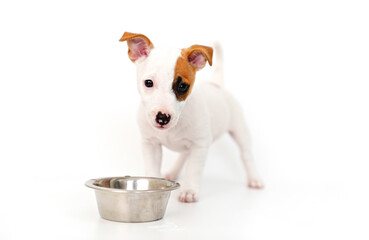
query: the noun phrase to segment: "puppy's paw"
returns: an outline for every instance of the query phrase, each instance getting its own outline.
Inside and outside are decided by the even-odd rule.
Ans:
[[[197,202],[199,200],[198,196],[198,192],[197,191],[189,190],[185,190],[187,191],[182,191],[179,196],[179,201],[189,203],[193,202]]]
[[[260,189],[264,188],[264,185],[260,177],[258,176],[252,176],[254,177],[249,177],[248,180],[248,187],[251,188],[256,189]]]

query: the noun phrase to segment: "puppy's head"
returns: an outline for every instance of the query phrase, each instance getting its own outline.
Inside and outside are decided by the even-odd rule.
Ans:
[[[174,127],[177,123],[182,110],[191,93],[195,80],[196,71],[200,70],[205,66],[207,61],[212,65],[212,60],[213,48],[199,45],[194,45],[188,48],[181,49],[163,48],[155,48],[150,39],[144,35],[125,32],[119,41],[127,41],[128,47],[128,55],[131,61],[136,64],[138,90],[141,96],[146,118],[153,127],[157,129],[164,130]]]

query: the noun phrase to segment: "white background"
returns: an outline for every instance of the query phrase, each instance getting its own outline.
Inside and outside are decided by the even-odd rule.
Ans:
[[[368,192],[369,144],[369,9],[367,1],[228,1],[222,4],[211,1],[1,1],[0,6],[0,175],[1,179],[0,204],[0,239],[202,239],[206,237],[217,239],[228,237],[237,239],[369,239],[369,196]],[[256,163],[267,187],[260,191],[247,189],[238,150],[230,138],[225,136],[216,142],[210,150],[204,175],[200,203],[184,204],[177,201],[178,191],[173,193],[164,220],[142,224],[115,223],[100,219],[92,190],[85,187],[84,182],[90,178],[125,175],[142,175],[144,171],[140,147],[140,138],[135,118],[139,98],[136,88],[134,64],[128,61],[126,44],[118,42],[124,31],[144,33],[157,45],[187,47],[193,44],[210,44],[214,40],[220,41],[224,47],[226,85],[242,104],[252,135]],[[172,164],[176,154],[165,150],[164,170]],[[198,81],[209,74],[211,67],[198,74]]]

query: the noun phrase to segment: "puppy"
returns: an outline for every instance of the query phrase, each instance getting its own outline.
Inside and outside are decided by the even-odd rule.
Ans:
[[[250,143],[249,134],[244,122],[241,108],[232,96],[224,88],[222,82],[222,57],[218,46],[215,50],[217,62],[210,82],[195,83],[196,72],[205,67],[207,62],[212,66],[213,48],[199,45],[194,45],[188,48],[179,49],[167,48],[155,48],[149,38],[144,35],[125,32],[119,41],[127,41],[128,47],[128,55],[131,61],[136,64],[137,80],[137,85],[141,98],[138,114],[138,123],[142,135],[143,155],[145,161],[146,175],[156,177],[161,177],[162,146],[180,153],[179,158],[170,172],[164,176],[173,180],[177,178],[183,165],[187,161],[184,176],[184,180],[179,198],[183,202],[196,202],[199,198],[199,190],[203,169],[210,144],[224,133],[228,132],[239,146],[242,160],[248,177],[248,186],[252,188],[262,188],[263,184],[253,162],[250,150]]]

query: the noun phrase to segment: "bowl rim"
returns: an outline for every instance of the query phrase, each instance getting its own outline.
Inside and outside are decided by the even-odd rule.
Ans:
[[[107,177],[97,178],[91,179],[85,182],[85,186],[86,186],[93,189],[107,192],[126,193],[142,194],[145,193],[154,193],[172,191],[178,189],[181,185],[177,182],[163,178],[156,177],[152,177],[132,176],[120,176],[118,177]],[[96,182],[105,179],[114,179],[112,178],[127,179],[153,179],[165,181],[173,183],[173,185],[165,189],[144,190],[130,190],[114,188],[110,188],[98,186],[94,184]]]

